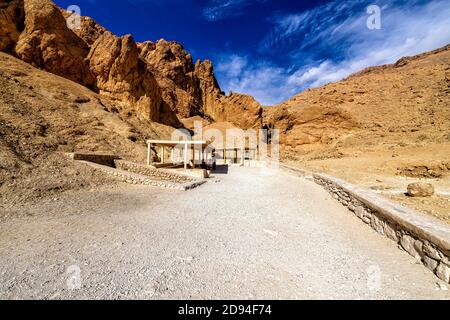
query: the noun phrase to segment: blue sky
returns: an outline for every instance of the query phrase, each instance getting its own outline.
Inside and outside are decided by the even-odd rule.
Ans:
[[[209,59],[214,62],[217,78],[223,90],[250,94],[265,105],[277,104],[306,89],[342,79],[349,75],[366,67],[394,62],[402,57],[432,50],[450,43],[450,0],[420,0],[355,0],[351,1],[239,0],[55,0],[57,4],[65,8],[72,4],[80,5],[82,15],[91,16],[99,23],[117,35],[132,34],[137,41],[165,39],[179,41],[197,59]],[[374,16],[366,10],[371,4],[380,7],[381,29],[368,29],[367,20]]]

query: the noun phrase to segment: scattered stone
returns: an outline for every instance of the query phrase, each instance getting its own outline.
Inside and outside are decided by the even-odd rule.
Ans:
[[[439,278],[447,283],[450,283],[450,267],[442,263],[440,263],[436,270],[436,273]]]
[[[429,256],[424,256],[423,261],[425,266],[429,269],[433,271],[435,271],[438,266],[439,262],[433,259],[428,257]]]
[[[399,239],[396,231],[395,228],[388,223],[386,223],[384,227],[384,234],[390,239],[396,242],[398,242]]]
[[[415,183],[408,185],[407,190],[407,195],[411,197],[430,197],[434,195],[435,191],[434,187],[432,184],[419,182],[420,183]]]
[[[91,101],[90,98],[86,97],[81,97],[79,96],[75,98],[74,101],[75,103],[79,103],[82,104],[87,103]]]
[[[374,229],[380,234],[384,235],[384,222],[377,217],[376,215],[372,215],[371,224],[372,228]]]
[[[408,235],[404,235],[401,239],[400,243],[402,248],[415,258],[417,260],[421,260],[421,257],[419,253],[416,249],[415,243],[416,241],[414,238]]]
[[[355,213],[358,217],[362,219],[364,215],[364,208],[362,206],[358,206],[357,208],[356,206]]]
[[[429,243],[425,243],[423,247],[423,252],[430,257],[438,261],[442,259],[443,255],[443,254],[436,249],[432,247]]]

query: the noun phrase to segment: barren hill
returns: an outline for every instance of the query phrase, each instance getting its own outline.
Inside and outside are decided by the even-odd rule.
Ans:
[[[31,197],[102,182],[104,178],[95,173],[67,161],[57,152],[90,151],[112,152],[131,159],[142,160],[146,153],[144,139],[149,138],[168,138],[173,128],[135,117],[130,111],[118,104],[74,82],[35,68],[7,54],[0,52],[0,197]]]
[[[367,69],[342,81],[306,91],[275,107],[265,109],[265,121],[268,125],[282,130],[282,142],[286,158],[293,159],[301,157],[314,151],[316,156],[323,155],[345,144],[361,147],[393,141],[408,143],[416,143],[419,138],[423,141],[449,142],[450,116],[450,46],[416,57],[404,58],[395,64]]]
[[[413,57],[403,58],[395,64],[369,68],[351,76],[345,80],[315,89],[310,89],[275,107],[265,108],[264,121],[268,127],[281,129],[281,147],[283,160],[316,171],[326,172],[372,189],[394,195],[396,200],[444,219],[450,222],[450,200],[446,195],[450,193],[450,45],[440,49]],[[405,197],[402,193],[406,191],[406,185],[419,179],[429,179],[437,188],[439,193],[445,196],[426,199],[414,199]]]

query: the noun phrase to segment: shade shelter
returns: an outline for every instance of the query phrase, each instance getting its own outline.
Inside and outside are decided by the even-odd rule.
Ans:
[[[214,123],[202,128],[201,133],[197,132],[196,138],[200,140],[203,139],[210,141],[209,147],[213,150],[214,158],[218,164],[239,165],[245,165],[249,161],[258,160],[259,150],[257,130],[248,130],[243,130],[230,122],[216,122]],[[251,132],[254,131],[254,136],[252,140],[251,136]]]
[[[201,163],[208,160],[209,155],[210,151],[208,147],[208,141],[183,141],[161,140],[148,140],[147,143],[148,147],[147,162],[148,166],[153,164],[152,157],[152,148],[155,147],[160,148],[160,153],[161,165],[165,165],[165,153],[167,148],[170,149],[171,158],[172,164],[175,164],[175,150],[179,150],[181,148],[183,152],[183,159],[184,169],[187,169],[191,159],[195,167],[195,163]]]

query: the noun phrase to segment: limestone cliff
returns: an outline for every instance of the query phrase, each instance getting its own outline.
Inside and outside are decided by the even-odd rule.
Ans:
[[[215,121],[229,121],[244,128],[258,126],[261,122],[261,106],[252,98],[242,95],[225,96],[218,84],[210,61],[199,61],[194,65],[192,57],[179,43],[162,40],[155,42],[136,43],[131,36],[117,37],[88,17],[80,17],[81,27],[70,29],[67,25],[67,20],[72,14],[59,8],[51,0],[0,0],[0,50],[15,55],[24,61],[32,65],[81,84],[128,108],[128,115],[133,115],[177,127],[182,127],[181,119],[199,116]]]
[[[49,0],[24,0],[24,29],[19,38],[15,48],[15,52],[20,59],[35,66],[55,74],[62,76],[91,88],[94,86],[95,80],[85,60],[89,52],[89,48],[84,41],[80,38],[67,27],[67,22],[58,7]]]
[[[0,51],[11,52],[14,48],[24,27],[24,15],[23,0],[0,0]]]
[[[221,122],[230,122],[241,128],[246,129],[260,126],[262,118],[262,107],[253,97],[246,95],[233,93],[226,97],[221,90],[214,75],[213,65],[210,61],[196,62],[195,69],[195,74],[199,80],[200,89],[202,98],[204,114],[214,121]]]
[[[153,75],[140,58],[137,46],[133,38],[129,35],[119,38],[109,32],[105,32],[95,41],[91,48],[88,58],[90,68],[97,80],[97,86],[99,93],[121,103],[125,103],[134,108],[137,113],[147,119],[155,121],[159,121],[159,110],[161,99],[159,87]]]

